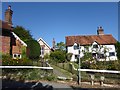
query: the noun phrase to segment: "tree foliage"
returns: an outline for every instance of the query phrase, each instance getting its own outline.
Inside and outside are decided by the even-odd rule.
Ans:
[[[10,66],[14,65],[12,66],[17,65],[32,65],[32,61],[29,59],[25,57],[26,58],[18,59],[14,59],[9,55],[4,55],[3,53],[2,58],[2,65],[12,65]]]
[[[71,53],[66,53],[66,57],[67,61],[70,61],[73,54]]]
[[[65,46],[64,42],[59,42],[61,43],[57,43],[56,48],[56,50],[55,51],[50,53],[50,59],[55,61],[56,62],[62,63],[66,61],[66,55]]]
[[[85,52],[83,58],[82,56],[81,60],[84,61],[88,60],[89,61],[93,59],[92,53],[88,52]]]
[[[66,58],[66,52],[64,51],[57,50],[53,52],[51,52],[50,56],[51,60],[54,60],[56,62],[65,62]]]
[[[65,46],[64,42],[60,42],[59,44],[58,42],[56,46],[58,50],[65,50]]]
[[[34,59],[39,58],[40,54],[40,46],[38,42],[32,38],[32,36],[29,30],[28,30],[21,26],[16,26],[13,31],[15,32],[13,33],[16,33],[20,38],[22,40],[27,44],[27,55],[30,59]],[[24,51],[24,53],[25,53],[25,52]]]
[[[120,60],[120,42],[117,42],[115,46],[116,46],[116,50],[118,59]]]
[[[29,40],[33,39],[31,34],[30,31],[21,26],[16,26],[13,30],[14,33],[18,35],[21,39],[22,40],[25,42],[27,42]]]
[[[27,43],[27,47],[28,53],[27,54],[30,59],[35,59],[39,58],[40,54],[40,47],[39,43],[35,40],[30,40],[25,43]]]

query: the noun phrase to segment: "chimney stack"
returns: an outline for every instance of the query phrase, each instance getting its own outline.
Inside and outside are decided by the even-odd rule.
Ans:
[[[104,35],[104,31],[102,27],[100,27],[102,26],[98,27],[97,34],[98,35]]]
[[[55,41],[54,37],[52,43],[53,47],[52,47],[55,51]]]
[[[12,17],[13,11],[11,10],[11,6],[9,5],[7,10],[5,12],[5,22],[8,22],[9,25],[12,26]]]

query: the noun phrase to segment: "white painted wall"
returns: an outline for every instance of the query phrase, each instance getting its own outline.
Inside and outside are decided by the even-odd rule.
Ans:
[[[41,53],[41,55],[39,56],[44,57],[44,55],[49,54],[50,54],[51,49],[50,48],[47,44],[46,46],[46,43],[41,40],[38,41],[39,45],[40,43],[40,47],[43,46],[44,46],[44,54],[42,54],[42,50],[40,51]]]
[[[107,57],[106,58],[106,61],[113,60],[117,60],[116,52],[115,47],[114,45],[98,45],[98,49],[93,48],[93,45],[98,43],[94,42],[93,43],[90,47],[89,45],[89,52],[94,53],[98,52],[96,51],[103,53],[104,53],[104,51],[105,47],[107,51],[106,54]],[[72,53],[73,54],[71,60],[72,61],[77,61],[77,59],[75,59],[75,55],[79,55],[79,50],[74,50],[74,45],[77,45],[75,44],[72,46],[67,47],[67,51],[68,53]],[[81,47],[80,52],[81,50],[80,57],[81,57],[85,56],[84,55],[83,51],[85,50],[84,46],[79,46]],[[115,56],[109,56],[109,52],[115,52]],[[101,61],[105,60],[105,59],[99,59],[97,60]]]
[[[104,45],[103,47],[107,48],[108,49],[106,55],[107,56],[106,61],[113,60],[117,60],[117,54],[115,49],[115,45]],[[115,56],[110,56],[109,53],[111,52],[115,52]]]
[[[67,49],[68,53],[72,53],[73,54],[71,58],[71,61],[77,61],[77,59],[75,59],[75,55],[79,55],[79,50],[74,50],[74,46],[71,46],[67,47]],[[84,46],[79,46],[81,47],[80,52],[81,50],[80,57],[81,57],[85,56],[84,55],[82,51],[84,51]]]

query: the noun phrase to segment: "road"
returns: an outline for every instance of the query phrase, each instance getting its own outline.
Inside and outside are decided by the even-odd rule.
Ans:
[[[64,83],[49,82],[45,81],[41,83],[44,85],[44,86],[48,84],[49,85],[53,87],[53,90],[62,90],[60,89],[64,90],[69,89],[69,90],[73,90],[72,87],[71,87],[68,85]]]
[[[26,82],[21,82],[10,80],[3,80],[2,83],[2,90],[8,89],[12,88],[10,89],[18,89],[19,87],[19,90],[21,90],[25,88],[28,90],[35,90],[44,89],[55,90],[59,90],[64,89],[67,90],[65,89],[73,90],[72,87],[69,86],[69,85],[61,83],[54,82],[42,81],[37,81],[39,82],[34,81],[30,82],[32,81]]]

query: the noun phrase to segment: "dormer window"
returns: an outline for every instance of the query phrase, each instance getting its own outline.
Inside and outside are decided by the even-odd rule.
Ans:
[[[94,47],[92,48],[98,48],[98,45],[96,44],[92,46]]]
[[[74,46],[74,50],[75,50],[79,49],[79,45],[75,43]]]

